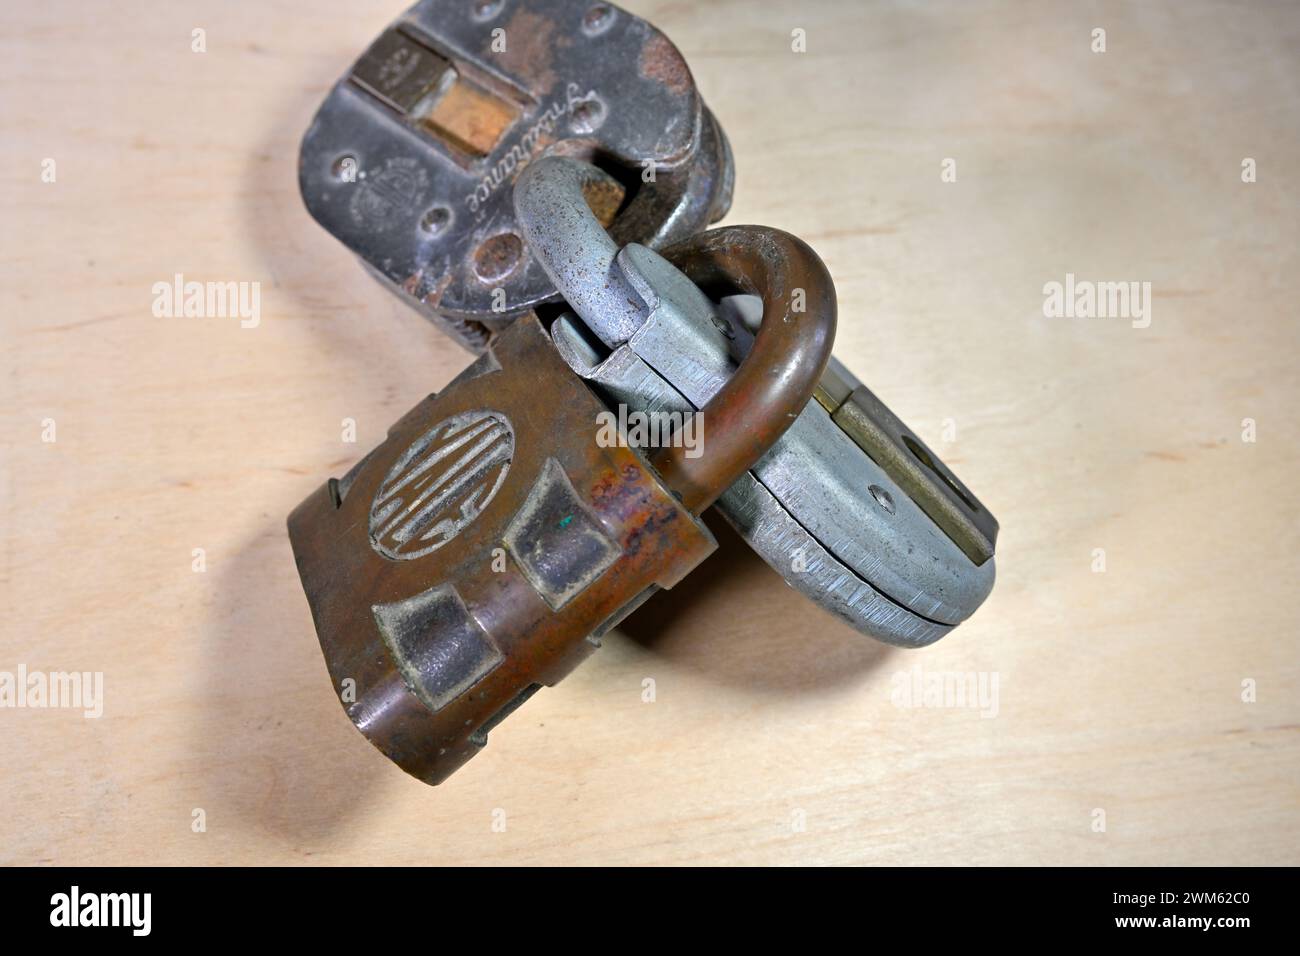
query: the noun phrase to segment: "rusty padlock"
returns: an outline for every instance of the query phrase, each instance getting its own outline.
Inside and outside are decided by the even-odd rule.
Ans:
[[[725,134],[701,98],[686,62],[671,41],[651,24],[609,3],[586,0],[421,0],[377,38],[329,93],[302,140],[299,161],[300,190],[310,215],[345,244],[384,285],[471,351],[482,352],[491,334],[543,302],[559,300],[547,274],[535,264],[514,221],[511,191],[519,172],[544,152],[581,157],[612,174],[606,188],[588,197],[616,241],[659,247],[698,232],[725,214],[732,200],[733,162]]]
[[[897,416],[832,357],[816,399],[754,468],[721,496],[716,507],[754,549],[791,586],[864,633],[897,646],[921,647],[940,639],[976,611],[993,587],[997,520]],[[634,245],[618,250],[585,202],[583,184],[604,177],[598,169],[566,157],[541,157],[521,174],[515,188],[516,217],[531,249],[574,312],[557,317],[549,331],[570,367],[610,399],[636,409],[690,409],[703,404],[727,380],[764,312],[761,300],[728,294],[717,305],[703,292],[715,278],[669,248],[663,256]],[[707,232],[690,247],[709,241]]]
[[[351,720],[388,758],[431,785],[442,781],[485,746],[489,731],[541,686],[554,684],[599,645],[600,638],[657,589],[671,587],[716,548],[716,541],[697,516],[783,434],[813,394],[830,355],[835,323],[834,289],[823,264],[803,242],[775,230],[746,227],[714,231],[693,241],[702,269],[764,299],[765,315],[753,348],[727,385],[704,406],[702,455],[672,443],[647,457],[635,448],[599,441],[597,423],[607,408],[561,358],[535,315],[528,315],[494,338],[491,348],[440,394],[428,397],[390,429],[387,439],[340,480],[330,479],[288,518],[290,538],[329,670]],[[792,307],[792,289],[805,290],[807,309]]]

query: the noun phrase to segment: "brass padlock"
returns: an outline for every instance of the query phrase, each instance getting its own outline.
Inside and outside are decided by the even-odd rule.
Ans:
[[[438,784],[482,748],[490,730],[541,686],[554,684],[599,645],[600,638],[658,588],[670,588],[716,548],[716,541],[697,516],[777,440],[812,396],[831,352],[835,320],[834,290],[822,262],[801,241],[775,231],[747,227],[716,231],[697,242],[708,269],[764,300],[765,317],[752,350],[730,381],[703,409],[704,441],[694,448],[670,444],[647,457],[634,448],[598,440],[603,402],[562,360],[534,314],[527,315],[495,338],[490,349],[442,393],[425,399],[390,429],[387,439],[340,480],[331,479],[293,512],[287,525],[328,668],[350,718],[391,760],[425,782]],[[791,297],[806,292],[807,309]]]

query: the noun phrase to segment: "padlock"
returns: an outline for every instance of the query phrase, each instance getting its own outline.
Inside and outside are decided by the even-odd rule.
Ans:
[[[614,5],[588,0],[424,0],[410,9],[372,44],[325,99],[302,141],[299,162],[300,189],[309,213],[351,250],[382,283],[473,352],[482,352],[491,334],[557,294],[543,270],[533,262],[515,224],[511,188],[520,171],[544,151],[582,157],[612,174],[588,198],[617,242],[660,246],[684,238],[722,217],[730,206],[733,166],[727,138],[702,100],[682,55],[659,30]]]
[[[339,480],[332,479],[304,501],[288,519],[291,543],[330,674],[351,720],[393,761],[425,782],[439,783],[481,749],[493,727],[541,686],[552,685],[599,645],[601,637],[657,589],[670,588],[717,546],[697,515],[776,441],[810,399],[830,356],[836,308],[825,269],[807,247],[782,233],[752,229],[720,229],[699,253],[701,269],[725,272],[746,292],[763,296],[768,313],[783,317],[760,326],[752,351],[733,376],[702,408],[703,440],[690,447],[671,441],[648,456],[626,444],[601,440],[600,416],[609,411],[587,384],[572,373],[533,314],[495,337],[490,349],[438,395],[428,397],[393,426],[386,440]],[[810,290],[809,310],[795,311],[789,293],[796,281]]]
[[[902,647],[921,647],[941,638],[976,610],[992,590],[997,523],[989,511],[919,438],[833,358],[815,397],[776,445],[720,497],[717,508],[757,553],[793,587],[867,635]],[[688,410],[700,406],[726,382],[751,341],[752,327],[763,310],[744,296],[726,296],[720,309],[698,286],[723,294],[738,290],[717,285],[721,276],[703,268],[699,250],[710,243],[710,232],[658,254],[632,245],[620,251],[593,215],[583,196],[603,173],[571,158],[545,156],[520,175],[515,192],[517,220],[530,247],[574,312],[555,320],[550,333],[571,368],[611,399],[633,408]]]

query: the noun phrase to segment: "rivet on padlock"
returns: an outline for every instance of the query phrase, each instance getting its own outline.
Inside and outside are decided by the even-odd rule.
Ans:
[[[983,505],[899,419],[833,359],[817,396],[770,451],[722,495],[717,507],[755,551],[792,586],[862,632],[890,643],[917,648],[939,639],[976,610],[992,588],[997,522]],[[697,235],[659,254],[632,245],[620,251],[594,217],[583,195],[602,172],[568,157],[544,157],[525,170],[515,186],[516,214],[530,247],[576,314],[554,322],[552,336],[573,370],[628,407],[686,410],[700,406],[726,382],[750,339],[751,327],[766,310],[745,308],[745,297],[731,296],[720,310],[700,290],[724,278],[702,254],[723,230]],[[715,292],[754,291],[724,286]]]
[[[325,99],[303,139],[299,161],[300,190],[311,215],[355,253],[379,281],[475,353],[485,349],[490,334],[556,294],[546,274],[535,266],[515,224],[511,193],[515,176],[543,151],[582,157],[615,174],[587,197],[619,243],[668,244],[702,229],[725,214],[732,198],[732,160],[726,137],[703,102],[681,53],[652,25],[612,5],[579,0],[518,0],[486,6],[466,0],[422,0],[377,39]]]
[[[404,769],[428,783],[439,783],[482,748],[490,730],[540,686],[555,684],[598,645],[600,637],[658,588],[671,587],[717,546],[697,515],[777,440],[811,398],[830,354],[835,325],[833,293],[822,263],[795,239],[761,229],[719,229],[707,268],[733,271],[743,288],[765,295],[766,310],[783,318],[760,327],[752,350],[728,383],[703,407],[702,455],[674,443],[647,457],[632,447],[598,442],[598,422],[606,407],[567,366],[533,314],[495,337],[491,349],[439,394],[426,399],[391,428],[387,439],[340,480],[332,480],[303,502],[288,519],[290,538],[329,670],[350,718],[371,741]],[[800,313],[790,307],[791,272],[798,275],[817,307]],[[760,250],[775,248],[783,254],[767,260]]]

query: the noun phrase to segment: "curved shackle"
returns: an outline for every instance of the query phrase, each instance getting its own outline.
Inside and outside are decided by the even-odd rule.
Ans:
[[[702,408],[707,434],[703,455],[689,459],[683,446],[660,448],[650,461],[688,509],[696,514],[710,505],[784,434],[811,399],[831,355],[836,323],[836,299],[832,280],[822,261],[805,242],[783,231],[761,226],[734,226],[697,234],[665,250],[663,255],[697,285],[728,288],[762,297],[763,319],[753,345],[734,375]],[[582,191],[607,175],[590,165],[567,157],[552,156],[536,160],[519,175],[514,196],[517,220],[534,255],[569,305],[610,348],[619,347],[646,322],[650,310],[619,267],[618,248],[588,207]]]
[[[837,302],[832,278],[817,254],[799,238],[775,228],[748,225],[725,227],[698,234],[664,250],[662,255],[702,289],[725,288],[759,296],[763,302],[763,318],[752,347],[730,379],[702,408],[707,429],[706,454],[690,459],[682,447],[662,448],[651,462],[690,510],[701,511],[715,500],[781,437],[811,400],[832,352],[836,323]]]
[[[591,164],[555,154],[541,158],[527,165],[516,181],[514,195],[516,218],[525,242],[570,307],[607,346],[614,349],[628,340],[647,318],[648,310],[615,261],[620,248],[593,214],[584,196],[587,190],[608,184],[613,178]]]

